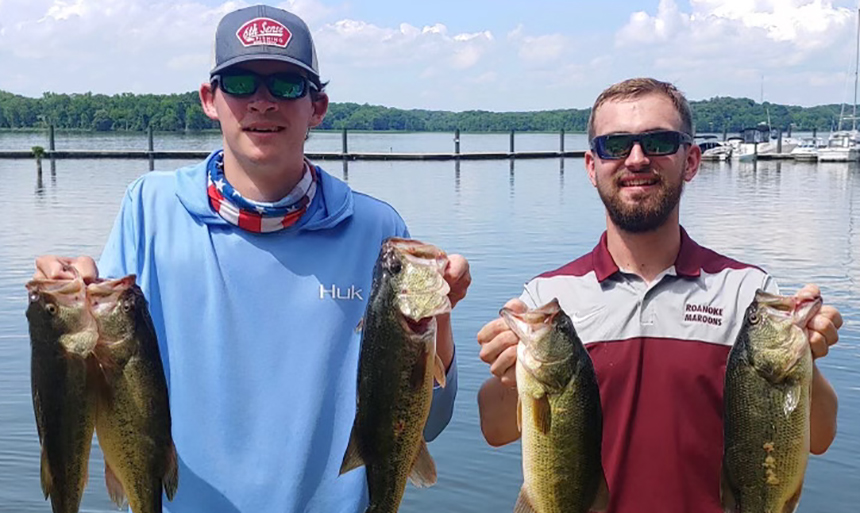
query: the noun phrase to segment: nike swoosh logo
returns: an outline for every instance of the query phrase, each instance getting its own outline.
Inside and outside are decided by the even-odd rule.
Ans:
[[[578,324],[583,322],[601,313],[606,309],[603,308],[598,308],[587,313],[583,315],[573,314],[569,316],[574,324]]]

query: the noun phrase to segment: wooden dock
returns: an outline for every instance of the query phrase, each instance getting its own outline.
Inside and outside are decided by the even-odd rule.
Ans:
[[[338,152],[306,152],[306,156],[311,160],[372,161],[429,161],[535,159],[558,158],[584,158],[585,150],[566,151],[564,145],[565,130],[559,131],[559,149],[548,151],[515,151],[515,132],[511,130],[508,151],[477,152],[460,153],[460,130],[455,130],[453,136],[454,152],[420,153],[369,152],[353,152],[349,151],[347,130],[342,130],[342,149]],[[48,128],[48,147],[42,149],[42,158],[50,160],[58,159],[139,159],[153,161],[157,159],[194,160],[202,160],[209,156],[212,151],[167,151],[155,150],[153,130],[148,128],[148,148],[144,150],[57,150],[55,142],[55,128],[51,124]],[[0,159],[27,159],[36,158],[32,150],[22,150],[8,151],[0,150]]]
[[[757,160],[766,161],[776,160],[780,161],[785,160],[795,160],[795,155],[788,153],[763,153],[765,154],[760,154],[755,157]],[[708,155],[703,155],[702,160],[706,162],[718,162],[722,160],[718,157],[720,156]],[[732,162],[738,162],[737,158],[734,159],[730,158],[728,159],[724,159],[721,161]]]
[[[365,152],[348,153],[334,152],[307,152],[306,156],[311,160],[386,161],[432,161],[465,160],[541,159],[550,158],[583,158],[585,151],[520,151],[518,152],[482,152],[460,153],[407,153]],[[136,151],[114,150],[45,150],[43,159],[138,159],[147,160],[151,159],[202,160],[209,156],[210,151]],[[32,151],[0,151],[0,159],[35,159]]]

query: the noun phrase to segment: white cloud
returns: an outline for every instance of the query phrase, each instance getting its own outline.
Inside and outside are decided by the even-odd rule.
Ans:
[[[554,62],[558,60],[569,46],[569,42],[567,37],[559,34],[553,34],[535,37],[525,37],[519,51],[519,57],[528,62],[545,64]]]
[[[617,46],[625,46],[666,41],[690,25],[690,16],[681,13],[673,0],[660,0],[656,16],[651,16],[643,11],[633,13],[627,26],[622,29],[617,36],[616,41]]]
[[[523,24],[519,24],[516,28],[507,34],[507,40],[518,47],[518,56],[528,67],[539,68],[549,66],[573,54],[573,44],[571,38],[561,34],[527,35]]]
[[[0,60],[20,70],[26,70],[25,92],[38,94],[39,90],[115,92],[133,89],[132,84],[138,84],[149,92],[165,92],[195,88],[203,78],[209,65],[211,42],[217,22],[224,12],[242,4],[227,4],[214,8],[194,3],[176,3],[168,1],[146,2],[142,0],[93,0],[15,2],[11,5],[3,4],[0,18],[12,21],[0,39]],[[186,73],[176,73],[169,63],[183,62]]]
[[[653,76],[677,82],[692,100],[718,95],[758,97],[764,75],[766,100],[807,105],[845,101],[847,70],[853,70],[856,12],[836,6],[836,0],[649,0],[644,10],[625,14],[617,20],[602,18],[595,26],[545,29],[545,25],[523,16],[510,23],[501,11],[466,23],[453,12],[439,10],[438,18],[406,18],[411,9],[403,4],[404,24],[369,20],[347,0],[282,0],[278,5],[299,14],[313,30],[323,78],[330,81],[329,90],[333,101],[355,101],[411,108],[512,110],[587,107],[608,84],[632,76]],[[195,90],[210,68],[214,28],[223,14],[256,1],[181,0],[0,0],[0,89],[37,97],[43,92],[168,93]],[[529,77],[528,95],[523,93],[521,78]],[[535,0],[535,13],[541,10],[541,0]]]
[[[86,15],[89,9],[84,0],[77,0],[75,3],[58,1],[51,6],[46,14],[46,18],[52,18],[56,20],[64,20],[74,16],[80,17]]]
[[[421,28],[405,23],[396,28],[382,27],[359,20],[346,19],[325,25],[316,32],[315,37],[320,59],[329,70],[349,68],[372,69],[421,63],[425,65],[445,63],[451,68],[460,70],[474,67],[493,45],[494,37],[490,31],[450,35],[447,27],[439,23]]]
[[[759,99],[760,84],[763,76],[777,88],[766,90],[765,99],[778,102],[790,102],[808,105],[843,101],[843,97],[831,97],[838,90],[832,86],[837,74],[844,76],[854,55],[854,41],[857,19],[856,11],[834,6],[830,0],[690,0],[690,12],[682,12],[673,0],[661,0],[656,13],[638,12],[633,14],[626,25],[615,34],[616,47],[633,63],[633,74],[647,74],[683,81],[697,98],[719,95],[745,96]],[[815,91],[827,90],[831,98],[823,101],[808,95]],[[777,94],[791,89],[791,94]]]
[[[670,41],[692,40],[696,42],[706,40],[711,42],[731,45],[733,41],[729,36],[754,39],[763,44],[768,41],[789,43],[791,47],[804,50],[830,46],[856,19],[855,11],[834,6],[829,0],[690,0],[691,13],[681,13],[674,0],[660,0],[657,13],[653,16],[645,12],[634,13],[627,24],[616,35],[616,42],[620,47],[646,43],[657,44]],[[679,48],[689,52],[688,47]]]

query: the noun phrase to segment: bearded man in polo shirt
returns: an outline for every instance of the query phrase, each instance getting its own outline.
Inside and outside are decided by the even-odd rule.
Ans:
[[[761,269],[732,260],[696,244],[679,224],[679,204],[684,184],[695,177],[702,157],[694,142],[691,110],[684,96],[670,84],[651,79],[631,79],[609,87],[596,99],[589,122],[591,149],[584,157],[588,175],[606,207],[606,230],[593,252],[528,282],[521,296],[505,305],[517,310],[540,306],[557,297],[589,351],[597,372],[604,414],[603,459],[610,495],[609,512],[721,513],[719,489],[722,442],[723,381],[727,356],[740,328],[740,319],[758,288],[777,293],[777,283]],[[498,447],[520,438],[516,422],[516,336],[501,319],[494,319],[478,332],[481,359],[490,365],[491,376],[478,395],[482,431],[488,443]],[[810,452],[824,453],[835,437],[837,400],[834,390],[816,366],[813,379]],[[813,357],[822,358],[836,341],[843,320],[835,308],[826,305],[808,324]],[[809,284],[796,294],[801,297],[819,296],[818,287]]]

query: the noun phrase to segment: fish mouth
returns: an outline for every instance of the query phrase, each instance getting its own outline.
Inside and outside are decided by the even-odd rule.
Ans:
[[[508,326],[517,336],[526,349],[530,349],[535,340],[539,339],[548,331],[552,329],[555,319],[562,310],[556,297],[552,301],[536,309],[529,310],[525,312],[516,312],[508,308],[502,308],[499,313]],[[535,356],[535,351],[529,351],[533,360],[542,363],[549,363]]]
[[[815,316],[819,311],[823,302],[820,296],[819,297],[799,299],[793,296],[783,296],[769,293],[758,290],[754,299],[763,306],[767,314],[779,318],[790,319],[793,324],[801,327],[805,327],[811,318]]]
[[[404,257],[408,261],[417,265],[422,265],[434,267],[442,271],[447,267],[447,255],[444,251],[433,245],[425,243],[415,239],[407,239],[394,237],[387,240],[385,244]]]
[[[86,286],[82,278],[79,276],[71,280],[67,279],[58,280],[48,279],[38,279],[32,280],[25,285],[27,289],[30,301],[37,301],[40,295],[50,296],[55,303],[68,307],[73,307],[80,304],[85,300],[86,294]]]
[[[87,294],[90,311],[95,315],[100,315],[114,308],[122,295],[124,293],[135,284],[136,279],[136,275],[130,275],[123,278],[112,280],[102,280],[90,284],[87,288]]]
[[[425,317],[416,320],[401,314],[400,319],[401,324],[407,332],[416,335],[424,335],[426,334],[435,328],[435,317],[431,316]]]

